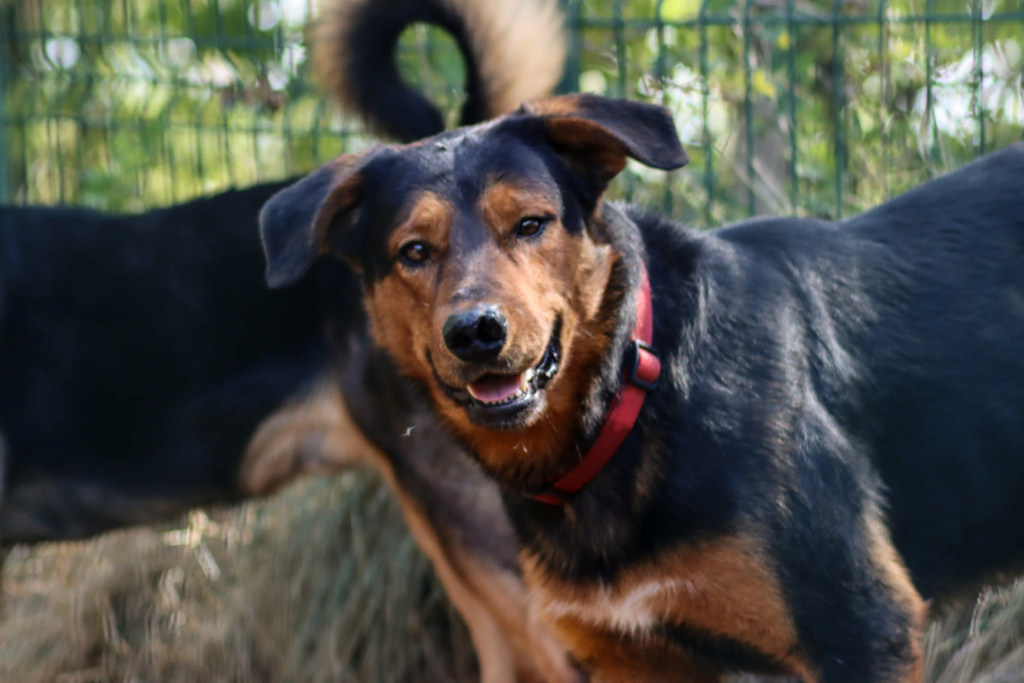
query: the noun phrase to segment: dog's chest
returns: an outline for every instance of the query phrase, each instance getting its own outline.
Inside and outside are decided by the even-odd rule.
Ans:
[[[666,616],[664,606],[670,601],[678,598],[681,591],[693,597],[698,589],[692,581],[680,579],[651,579],[625,588],[614,585],[599,585],[583,594],[564,595],[559,591],[538,591],[539,609],[548,619],[555,620],[571,618],[596,627],[635,635],[639,635],[649,631],[663,621]]]
[[[614,582],[570,582],[553,577],[531,556],[524,557],[524,567],[534,608],[540,618],[552,625],[567,642],[577,643],[576,657],[599,660],[606,655],[597,643],[610,636],[620,644],[632,643],[638,661],[649,643],[665,639],[675,626],[741,642],[795,669],[802,667],[790,660],[796,644],[796,630],[777,581],[748,540],[730,537],[705,544],[677,549],[622,571]]]

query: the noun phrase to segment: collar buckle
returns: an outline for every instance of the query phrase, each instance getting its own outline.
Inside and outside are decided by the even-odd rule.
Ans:
[[[639,339],[633,339],[627,348],[625,354],[624,375],[627,382],[645,391],[652,391],[655,387],[661,372],[661,363],[654,348]]]

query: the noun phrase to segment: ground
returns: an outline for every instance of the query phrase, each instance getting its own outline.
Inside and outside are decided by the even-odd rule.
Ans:
[[[3,568],[4,613],[0,623],[0,683],[78,683],[137,682],[314,683],[331,681],[417,683],[475,680],[475,664],[466,632],[406,531],[396,504],[372,474],[348,473],[340,476],[302,481],[271,500],[230,509],[201,512],[161,529],[137,529],[109,534],[94,541],[12,549]],[[1004,683],[1024,681],[1024,583],[983,593],[980,598],[936,620],[926,633],[929,683]],[[739,678],[733,683],[761,683],[755,678]]]

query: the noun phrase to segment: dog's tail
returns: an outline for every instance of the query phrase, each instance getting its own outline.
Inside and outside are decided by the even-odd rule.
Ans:
[[[410,25],[423,22],[436,25],[453,35],[466,62],[466,98],[461,115],[460,125],[474,124],[511,111],[527,100],[549,95],[561,77],[566,54],[563,19],[556,0],[325,0],[321,17],[313,35],[313,67],[321,83],[333,91],[343,107],[361,116],[373,131],[408,143],[443,131],[443,117],[424,95],[409,87],[400,76],[395,55],[399,35]]]

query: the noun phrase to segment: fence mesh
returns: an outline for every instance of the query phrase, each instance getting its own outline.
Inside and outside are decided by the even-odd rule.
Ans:
[[[669,175],[630,165],[615,191],[705,226],[761,212],[843,217],[982,153],[1024,138],[1024,0],[588,0],[565,3],[572,48],[563,87],[668,104],[692,158],[690,167]],[[63,202],[130,211],[184,200],[197,194],[305,172],[341,151],[358,150],[371,142],[355,121],[344,118],[310,80],[303,30],[317,8],[308,0],[0,0],[0,200],[40,203]],[[416,26],[403,35],[400,48],[405,77],[423,86],[449,113],[459,104],[463,67],[453,41],[434,29]]]

